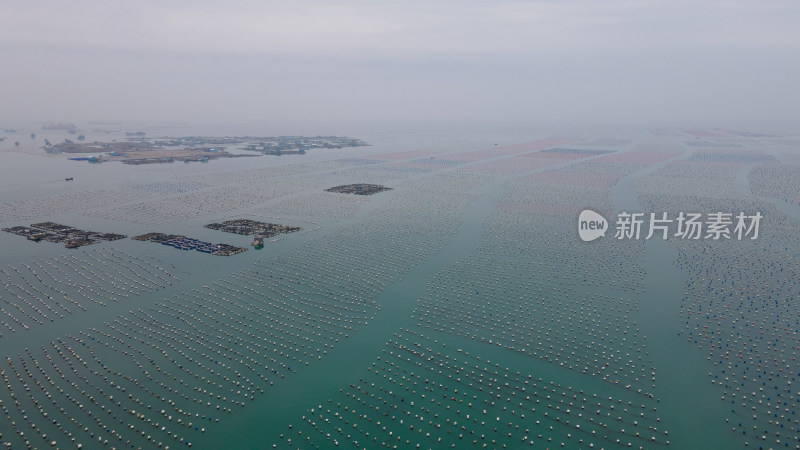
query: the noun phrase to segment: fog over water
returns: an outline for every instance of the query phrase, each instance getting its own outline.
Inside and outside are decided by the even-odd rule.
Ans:
[[[503,2],[319,2],[130,2],[28,2],[11,0],[0,4],[0,49],[4,70],[0,71],[0,120],[10,124],[26,121],[173,121],[195,123],[266,123],[304,132],[438,123],[509,124],[610,123],[629,122],[672,125],[793,127],[798,120],[800,61],[800,4],[790,1],[637,2],[633,1]]]

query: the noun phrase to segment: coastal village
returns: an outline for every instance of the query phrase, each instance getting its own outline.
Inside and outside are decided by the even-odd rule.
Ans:
[[[207,137],[197,136],[149,138],[144,131],[126,132],[126,140],[103,142],[98,141],[86,142],[84,135],[78,135],[76,140],[67,139],[59,143],[52,143],[46,139],[42,149],[49,154],[87,154],[91,155],[68,158],[77,161],[87,161],[91,163],[118,162],[134,165],[182,162],[186,163],[197,162],[205,163],[215,159],[263,156],[302,155],[309,151],[321,149],[337,149],[370,145],[357,138],[330,136],[316,136],[312,137],[300,136],[257,137],[245,136]],[[60,124],[60,129],[75,130],[74,126]]]

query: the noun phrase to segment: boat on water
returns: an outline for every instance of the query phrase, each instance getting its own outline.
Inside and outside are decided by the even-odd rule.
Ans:
[[[258,235],[258,234],[254,236],[254,238],[252,244],[255,249],[259,249],[263,248],[264,244],[264,236],[262,235]]]
[[[69,177],[65,178],[65,181],[72,181],[75,179],[72,177]]]

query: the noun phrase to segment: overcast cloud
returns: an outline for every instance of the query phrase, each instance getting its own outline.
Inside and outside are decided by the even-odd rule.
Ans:
[[[103,1],[37,2],[5,0],[0,7],[0,120],[78,121],[95,120],[256,121],[331,123],[411,121],[539,122],[560,121],[648,121],[670,125],[797,125],[800,118],[800,2],[794,1],[517,1],[343,1],[269,2],[153,1],[115,2]]]

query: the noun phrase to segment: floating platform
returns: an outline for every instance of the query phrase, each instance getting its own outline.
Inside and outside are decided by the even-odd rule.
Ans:
[[[196,250],[205,253],[221,256],[229,256],[244,252],[248,248],[237,247],[227,244],[216,244],[180,235],[169,235],[154,232],[132,237],[132,239],[142,241],[149,241],[183,250]]]
[[[270,223],[254,221],[247,219],[236,219],[227,221],[220,223],[212,223],[203,226],[206,228],[244,235],[257,235],[262,236],[262,240],[279,234],[296,232],[302,229],[298,227]]]
[[[65,242],[65,248],[77,248],[86,245],[90,245],[102,241],[110,241],[122,239],[128,236],[112,233],[103,233],[91,231],[86,231],[69,226],[50,222],[34,223],[29,227],[19,226],[3,228],[3,231],[25,237],[29,240],[37,242],[44,240],[55,243]]]
[[[358,183],[360,184],[355,184],[338,186],[327,189],[324,191],[329,192],[342,193],[360,195],[372,195],[384,191],[393,189],[380,185]]]

